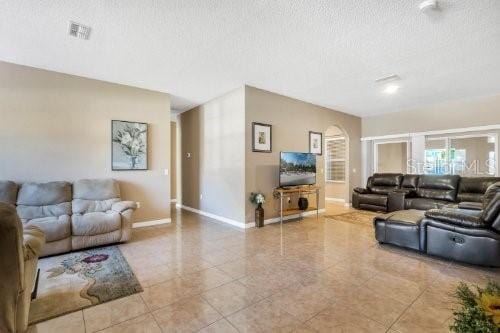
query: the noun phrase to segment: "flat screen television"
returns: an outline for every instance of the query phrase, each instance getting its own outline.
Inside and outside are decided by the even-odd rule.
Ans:
[[[312,185],[316,183],[316,155],[311,153],[289,152],[280,152],[280,170],[279,179],[280,187],[305,185]]]

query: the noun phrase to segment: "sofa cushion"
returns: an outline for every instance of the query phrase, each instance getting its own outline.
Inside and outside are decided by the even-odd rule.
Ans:
[[[72,232],[74,236],[84,236],[104,234],[118,230],[121,228],[121,217],[119,213],[112,211],[106,212],[94,212],[83,214],[74,214],[72,217]]]
[[[466,201],[472,202],[473,201],[477,202],[481,202],[486,191],[487,191],[488,187],[495,183],[500,181],[500,177],[462,177],[459,184],[459,188],[457,198],[459,202]]]
[[[17,205],[34,206],[45,206],[57,204],[65,202],[69,202],[72,200],[71,189],[71,183],[59,181],[58,182],[36,183],[27,182],[22,184],[19,190],[17,201]]]
[[[66,215],[62,215],[57,217],[52,216],[50,217],[37,218],[29,220],[22,222],[27,226],[33,226],[37,227],[43,231],[45,235],[47,242],[51,242],[56,241],[70,237],[71,233],[70,216]]]
[[[445,207],[450,202],[442,200],[437,200],[425,198],[408,198],[406,199],[405,200],[405,209],[409,209],[426,210]]]
[[[387,173],[375,173],[369,180],[367,186],[372,193],[379,194],[387,194],[395,189],[399,188],[402,180],[403,176],[402,174]]]
[[[114,203],[121,201],[119,198],[112,198],[114,199],[100,200],[92,200],[74,199],[72,203],[72,207],[73,213],[78,214],[88,213],[95,212],[105,212],[111,210]]]
[[[374,194],[363,194],[359,196],[359,203],[362,204],[366,204],[386,207],[387,203],[387,199],[388,200],[386,195]]]
[[[10,181],[0,181],[0,202],[3,202],[8,203],[14,205],[16,204],[18,191],[19,186],[14,182]]]
[[[419,175],[409,174],[408,175],[404,175],[401,186],[401,188],[413,190],[416,190],[418,185]]]
[[[64,202],[58,204],[42,206],[32,206],[18,205],[17,210],[19,217],[23,220],[27,220],[36,218],[51,217],[55,217],[63,215],[72,215],[71,206],[71,202]]]
[[[94,200],[94,201],[110,199],[115,198],[120,198],[120,193],[119,184],[113,179],[84,179],[73,182],[73,199]]]
[[[485,228],[486,226],[483,222],[481,218],[482,211],[467,210],[455,208],[443,208],[441,209],[432,209],[425,212],[425,216],[429,218],[452,224],[464,227],[468,227]]]
[[[418,182],[417,195],[422,198],[424,198],[454,202],[456,199],[458,188],[458,183],[461,176],[455,175],[446,175],[442,176],[426,175],[421,175]]]

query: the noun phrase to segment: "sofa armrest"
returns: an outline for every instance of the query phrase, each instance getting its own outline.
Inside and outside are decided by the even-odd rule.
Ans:
[[[132,235],[133,219],[132,214],[137,208],[137,204],[132,201],[121,201],[112,205],[112,211],[120,213],[121,217],[122,227],[121,232],[122,230],[122,235],[119,242],[126,242],[130,240]]]
[[[467,210],[450,208],[444,208],[442,209],[432,209],[425,212],[426,218],[435,220],[451,224],[462,227],[469,228],[487,228],[487,225],[483,223],[481,217],[482,211]]]
[[[115,203],[114,203],[111,208],[111,210],[116,212],[121,213],[127,210],[128,209],[135,210],[137,209],[137,205],[135,202],[131,201],[120,201]]]
[[[459,203],[458,204],[458,208],[462,209],[475,210],[482,210],[483,208],[483,204],[480,202],[461,202]]]
[[[407,197],[409,198],[411,197],[415,197],[417,192],[416,191],[415,189],[399,188],[400,189],[395,189],[393,192],[404,194],[406,198]]]
[[[352,190],[355,192],[361,194],[367,194],[371,192],[368,189],[359,187],[356,187]]]
[[[404,192],[397,191],[393,191],[388,193],[388,197],[387,208],[388,212],[392,212],[402,210],[406,209],[405,208],[405,203],[406,193]]]
[[[23,231],[23,243],[24,261],[26,261],[37,258],[41,255],[42,249],[45,244],[45,234],[38,228],[34,226],[26,226]]]

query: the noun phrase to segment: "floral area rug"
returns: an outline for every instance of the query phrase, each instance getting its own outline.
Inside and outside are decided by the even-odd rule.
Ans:
[[[345,222],[360,224],[367,225],[371,225],[375,216],[383,214],[374,212],[357,210],[359,211],[354,211],[337,215],[326,215],[324,216],[326,219]]]
[[[143,290],[133,272],[117,246],[104,247],[91,249],[40,259],[38,265],[40,276],[37,298],[30,305],[29,323],[32,324],[71,312],[133,294]]]

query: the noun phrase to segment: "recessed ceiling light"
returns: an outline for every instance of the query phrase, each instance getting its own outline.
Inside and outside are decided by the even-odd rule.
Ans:
[[[382,87],[382,91],[387,94],[393,94],[398,91],[399,87],[398,83],[396,82],[401,80],[401,78],[397,75],[391,75],[389,76],[380,78],[374,81]]]
[[[392,94],[397,92],[399,88],[399,86],[394,84],[389,84],[384,88],[383,92],[387,94]]]

